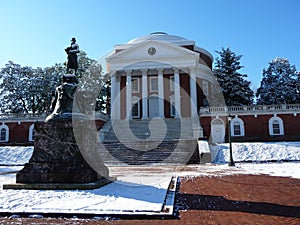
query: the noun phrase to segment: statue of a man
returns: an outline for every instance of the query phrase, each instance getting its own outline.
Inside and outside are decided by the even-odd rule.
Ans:
[[[77,54],[78,52],[79,54],[79,46],[76,42],[76,39],[74,37],[71,39],[71,43],[70,47],[66,48],[65,50],[68,55],[67,69],[67,73],[69,73],[69,69],[73,69],[75,70],[75,74],[77,74],[78,67]]]
[[[77,79],[76,75],[70,74],[65,74],[63,77],[63,83],[55,89],[55,98],[52,104],[52,113],[46,118],[46,122],[53,121],[71,119],[86,119],[85,112],[86,111],[85,104],[85,98],[84,91],[80,90],[81,89],[77,90]]]

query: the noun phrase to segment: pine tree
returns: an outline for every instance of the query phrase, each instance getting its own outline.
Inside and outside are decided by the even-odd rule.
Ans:
[[[294,104],[300,102],[299,95],[299,81],[298,74],[296,70],[295,66],[291,66],[288,60],[283,58],[276,58],[270,62],[268,68],[263,69],[263,76],[260,87],[257,91],[256,95],[258,99],[257,100],[258,104],[264,104],[268,105],[275,104]]]
[[[240,65],[240,60],[243,55],[237,55],[228,48],[226,49],[222,48],[222,51],[215,51],[221,56],[216,59],[215,67],[213,71],[219,85],[222,91],[222,95],[224,96],[226,106],[232,106],[249,105],[253,103],[253,98],[254,94],[250,87],[251,82],[246,81],[247,75],[237,72],[244,67]]]

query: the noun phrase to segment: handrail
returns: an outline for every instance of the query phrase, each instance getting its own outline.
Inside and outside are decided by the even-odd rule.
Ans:
[[[246,113],[273,112],[292,112],[299,111],[300,113],[300,104],[289,104],[285,105],[262,105],[242,106],[229,106],[209,107],[201,107],[199,111],[200,115],[221,114],[238,113]]]

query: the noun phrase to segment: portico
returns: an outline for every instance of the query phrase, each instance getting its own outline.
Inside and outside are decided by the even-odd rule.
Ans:
[[[207,51],[196,46],[194,42],[180,37],[163,33],[158,33],[135,39],[125,44],[115,46],[114,52],[106,59],[111,77],[111,117],[116,120],[125,119],[129,120],[134,119],[150,119],[155,117],[166,118],[198,117],[199,108],[204,105],[204,99],[208,99],[212,88],[213,78],[211,69],[212,57]]]

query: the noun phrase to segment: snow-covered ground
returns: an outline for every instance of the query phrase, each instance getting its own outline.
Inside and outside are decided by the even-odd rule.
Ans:
[[[0,147],[0,212],[5,212],[18,213],[26,212],[35,214],[48,212],[63,213],[115,214],[119,214],[131,212],[157,213],[161,210],[166,194],[172,176],[219,176],[237,174],[266,174],[274,176],[283,176],[296,178],[300,179],[300,142],[282,142],[278,143],[233,143],[233,154],[234,160],[238,162],[235,167],[230,167],[226,164],[229,158],[229,148],[228,144],[220,144],[212,147],[214,164],[168,167],[163,167],[151,171],[151,167],[124,168],[120,167],[110,167],[111,175],[118,175],[118,181],[112,183],[96,190],[27,190],[2,190],[2,184],[7,184],[14,183],[16,172],[22,168],[22,164],[28,162],[33,151],[33,147]]]

